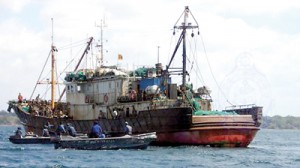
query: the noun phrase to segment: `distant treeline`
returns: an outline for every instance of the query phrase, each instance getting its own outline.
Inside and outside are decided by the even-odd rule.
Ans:
[[[287,116],[285,117],[279,116],[277,115],[272,117],[266,116],[263,117],[263,122],[261,126],[261,128],[276,129],[300,129],[300,117]]]
[[[265,116],[263,117],[263,121],[261,127],[261,128],[274,129],[300,129],[300,117],[286,116],[288,117],[276,116],[271,117],[267,116]],[[17,117],[14,113],[9,113],[5,111],[1,110],[3,111],[0,111],[0,125],[19,125],[21,124],[18,118]]]
[[[3,111],[0,111],[0,125],[19,125],[21,124],[19,119],[17,117],[15,113],[9,113],[5,111],[1,110]]]

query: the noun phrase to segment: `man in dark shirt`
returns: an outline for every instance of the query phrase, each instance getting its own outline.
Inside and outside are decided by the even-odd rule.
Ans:
[[[57,135],[59,136],[64,133],[66,133],[64,126],[61,122],[60,123],[56,130]]]
[[[75,128],[69,123],[67,123],[67,131],[70,136],[76,137],[76,133],[77,135]]]
[[[105,138],[105,136],[102,132],[102,129],[98,122],[95,121],[92,127],[90,135],[90,138]]]

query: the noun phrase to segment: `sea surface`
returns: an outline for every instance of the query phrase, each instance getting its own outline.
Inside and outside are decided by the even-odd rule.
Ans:
[[[97,151],[54,149],[53,144],[41,145],[43,144],[29,144],[25,145],[13,144],[7,139],[16,130],[17,126],[0,126],[0,167],[87,167],[152,167],[203,167],[220,168],[224,167],[229,168],[254,167],[256,168],[291,167],[300,168],[300,130],[273,130],[263,129],[259,131],[254,140],[247,148],[217,148],[197,146],[163,147],[150,146],[145,150],[105,150]]]

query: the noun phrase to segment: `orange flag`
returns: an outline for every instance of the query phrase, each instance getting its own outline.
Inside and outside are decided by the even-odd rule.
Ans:
[[[120,54],[118,54],[118,60],[123,60],[123,56]]]

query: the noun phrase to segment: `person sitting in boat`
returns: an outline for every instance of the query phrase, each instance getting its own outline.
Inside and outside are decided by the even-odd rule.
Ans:
[[[22,134],[21,127],[18,127],[16,131],[15,132],[15,136],[18,138],[22,138]]]
[[[63,124],[60,122],[60,123],[56,130],[56,134],[59,136],[62,134],[66,133],[66,131]]]
[[[48,121],[46,125],[43,126],[46,127],[49,129],[53,128],[55,126],[53,125],[49,122]]]
[[[130,135],[132,135],[132,128],[128,123],[126,120],[125,125],[125,129],[124,127],[125,134]]]
[[[22,97],[21,93],[19,93],[18,98],[18,102],[21,103],[23,102],[23,95]]]
[[[45,137],[49,137],[50,136],[49,131],[47,126],[45,124],[43,131],[42,132],[42,136]]]
[[[67,123],[67,128],[66,126],[67,131],[70,136],[76,137],[76,133],[77,135],[75,128],[69,123]]]
[[[105,138],[105,134],[102,133],[102,129],[101,127],[97,121],[95,121],[92,127],[91,132],[89,136],[91,138]]]

